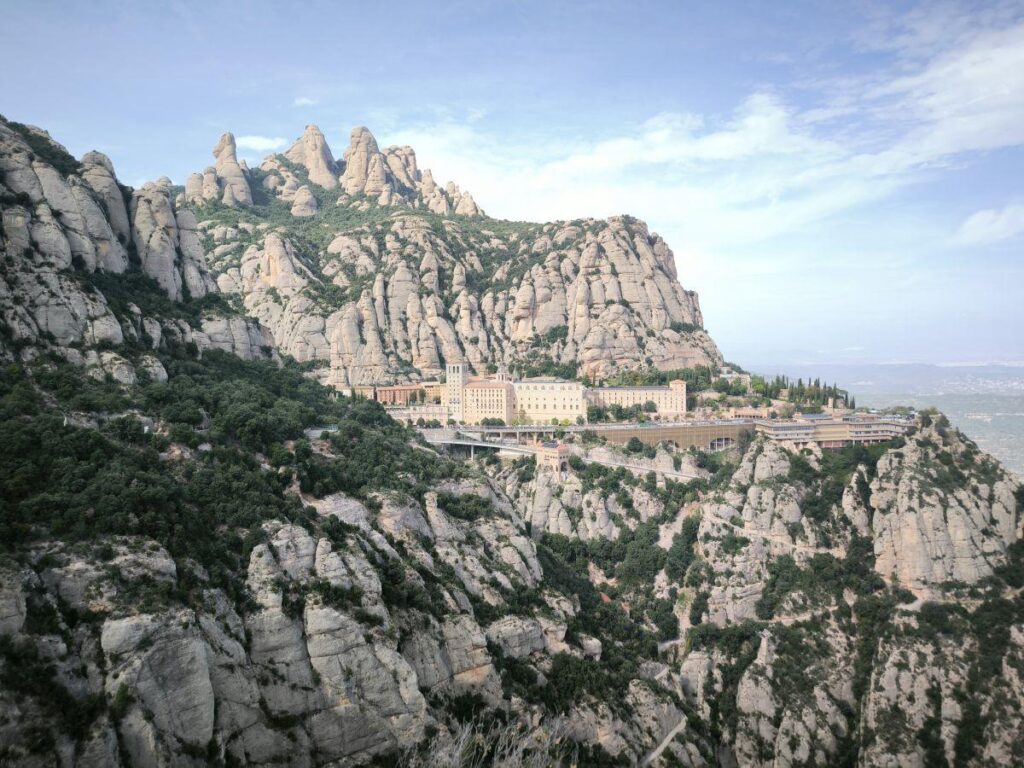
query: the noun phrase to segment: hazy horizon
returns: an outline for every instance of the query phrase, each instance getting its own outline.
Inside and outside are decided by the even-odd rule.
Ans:
[[[179,2],[166,5],[3,3],[9,58],[34,61],[32,77],[6,78],[0,88],[0,111],[10,119],[42,126],[77,155],[94,148],[111,155],[121,181],[134,186],[166,174],[177,182],[210,163],[210,151],[222,130],[236,133],[240,155],[252,163],[292,142],[308,122],[320,125],[339,158],[353,125],[368,124],[381,144],[410,144],[439,181],[455,180],[495,218],[542,220],[628,213],[648,222],[674,248],[681,284],[700,295],[706,326],[730,361],[832,362],[1024,362],[1024,188],[1024,2],[864,4],[829,9],[810,3],[768,8],[752,3],[684,9],[673,3],[486,3],[394,4],[385,9],[311,2],[300,13],[258,2],[240,15],[232,4]]]

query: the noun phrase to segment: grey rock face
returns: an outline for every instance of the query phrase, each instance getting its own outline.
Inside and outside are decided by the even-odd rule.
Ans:
[[[131,206],[132,234],[143,270],[159,284],[172,300],[182,300],[186,290],[191,297],[199,298],[217,290],[215,282],[208,272],[205,254],[197,231],[195,218],[191,211],[176,212],[171,197],[171,183],[165,178],[153,183],[148,183],[134,193]]]
[[[951,581],[974,583],[988,575],[1004,560],[1007,547],[1020,537],[1021,515],[1013,491],[1016,484],[999,469],[986,467],[990,460],[971,450],[952,432],[941,433],[934,427],[924,430],[903,448],[886,453],[879,462],[877,478],[871,484],[872,526],[875,544],[876,570],[885,577],[895,576],[901,584],[919,588]],[[943,484],[943,472],[947,471],[938,457],[943,450],[972,483]]]
[[[326,189],[333,189],[339,185],[333,156],[324,136],[318,127],[314,125],[307,125],[302,137],[293,144],[284,154],[287,159],[305,168],[311,181]]]
[[[403,376],[403,366],[412,365],[426,377],[440,374],[442,360],[463,357],[481,370],[487,363],[517,364],[538,336],[563,336],[546,348],[556,361],[578,363],[580,371],[599,376],[648,362],[668,369],[721,360],[713,341],[702,331],[680,333],[678,322],[699,325],[702,320],[695,296],[681,289],[650,245],[661,241],[640,224],[619,219],[595,224],[600,236],[574,227],[541,226],[528,237],[502,240],[486,234],[484,240],[453,223],[443,238],[423,219],[410,214],[385,225],[383,241],[367,226],[334,235],[320,256],[316,272],[299,259],[287,233],[269,232],[262,241],[238,233],[235,240],[253,243],[211,259],[222,292],[239,294],[248,312],[272,332],[277,347],[301,360],[326,360],[325,381],[340,386],[391,381]],[[478,249],[495,249],[503,254],[502,265],[490,274],[473,254]],[[342,303],[316,298],[330,290],[334,296],[339,287],[348,293]],[[367,278],[360,293],[350,289],[353,275]],[[553,245],[550,234],[560,234],[560,246]],[[536,251],[546,254],[539,264]],[[477,287],[466,287],[471,278]]]
[[[238,205],[248,206],[252,204],[252,195],[247,178],[237,160],[235,140],[232,133],[224,133],[212,152],[215,159],[215,170],[218,182],[222,189],[221,203],[230,207]]]
[[[130,236],[130,226],[127,209],[124,198],[115,176],[113,166],[109,158],[101,153],[93,151],[85,154],[82,159],[82,177],[99,197],[102,201],[112,229],[122,243],[127,243]]]
[[[515,616],[509,616],[495,622],[488,627],[486,633],[488,640],[499,646],[506,655],[515,658],[522,658],[536,651],[542,651],[546,647],[543,631],[538,621]]]

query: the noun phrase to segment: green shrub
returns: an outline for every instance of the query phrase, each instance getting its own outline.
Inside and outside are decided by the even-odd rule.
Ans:
[[[7,125],[21,136],[28,145],[35,156],[40,160],[47,163],[64,176],[80,173],[81,165],[76,159],[54,141],[34,131],[30,127],[20,123],[3,120]]]
[[[448,514],[462,520],[471,521],[495,515],[491,500],[471,493],[459,495],[443,492],[438,494],[438,506]]]

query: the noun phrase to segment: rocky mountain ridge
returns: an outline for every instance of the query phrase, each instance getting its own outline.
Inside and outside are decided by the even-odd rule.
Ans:
[[[213,295],[192,326],[200,344],[235,349],[250,357],[270,346],[314,367],[321,381],[337,386],[433,377],[441,371],[445,360],[465,359],[480,372],[492,365],[544,361],[564,372],[602,376],[630,367],[674,368],[721,362],[721,355],[705,331],[696,296],[677,283],[673,253],[643,223],[627,217],[538,225],[496,221],[484,217],[470,197],[453,185],[440,189],[407,146],[379,150],[369,130],[356,128],[342,162],[336,162],[320,131],[312,125],[285,154],[269,156],[258,169],[247,169],[238,161],[233,135],[225,134],[214,149],[215,165],[189,177],[183,191],[165,177],[133,191],[119,185],[108,158],[90,151],[80,163],[39,129],[0,122],[6,249],[12,270],[39,284],[18,307],[9,301],[17,291],[7,286],[8,303],[0,307],[10,338],[29,345],[48,340],[52,332],[58,346],[118,343],[102,290],[76,290],[68,279],[139,272],[154,280],[171,301],[196,304]],[[118,316],[122,337],[141,320]]]
[[[1004,766],[1024,752],[1024,486],[937,414],[923,412],[906,440],[839,451],[804,450],[751,435],[720,454],[645,445],[646,477],[585,460],[621,450],[578,435],[564,477],[531,461],[458,460],[436,453],[371,402],[351,400],[320,384],[422,376],[463,353],[477,366],[532,357],[596,374],[648,362],[676,368],[719,359],[692,296],[677,285],[671,250],[630,217],[532,226],[425,209],[424,177],[410,153],[382,152],[360,131],[340,166],[314,130],[265,168],[245,169],[227,136],[216,147],[216,165],[181,189],[165,178],[129,191],[98,152],[76,160],[40,130],[2,120],[0,127],[0,348],[0,731],[0,762],[26,766],[447,765],[495,761],[499,744],[519,746],[506,765],[949,765]],[[696,479],[680,484],[657,474],[685,466]]]

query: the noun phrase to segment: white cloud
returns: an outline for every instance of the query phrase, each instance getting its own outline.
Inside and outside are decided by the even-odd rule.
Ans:
[[[816,83],[821,98],[799,107],[775,91],[755,91],[728,116],[662,113],[601,140],[567,139],[564,134],[530,133],[518,145],[468,120],[437,119],[387,137],[389,141],[415,146],[422,167],[432,167],[438,179],[453,179],[469,190],[491,215],[539,220],[633,212],[647,219],[681,249],[709,254],[731,252],[785,236],[800,236],[813,227],[919,182],[972,154],[1024,144],[1024,22],[1001,15],[973,17],[967,12],[937,25],[926,13],[889,21],[887,44],[878,38],[875,48],[897,52],[896,61],[859,78]]]
[[[317,100],[304,96],[300,96],[295,98],[293,102],[293,106],[299,107],[308,106],[312,106],[318,104]]]
[[[938,55],[920,72],[895,79],[886,86],[875,90],[869,96],[893,100],[886,111],[893,120],[911,122],[911,129],[898,146],[911,162],[928,162],[964,152],[991,150],[1024,143],[1024,38],[1024,23],[1012,27],[980,33],[961,46]]]
[[[1011,204],[1001,209],[987,209],[978,211],[966,219],[959,228],[955,238],[956,243],[963,246],[981,246],[993,244],[1013,238],[1024,233],[1024,204]]]
[[[255,152],[270,152],[282,148],[288,144],[288,140],[280,137],[269,137],[254,135],[237,136],[236,145],[240,150],[249,150]]]

